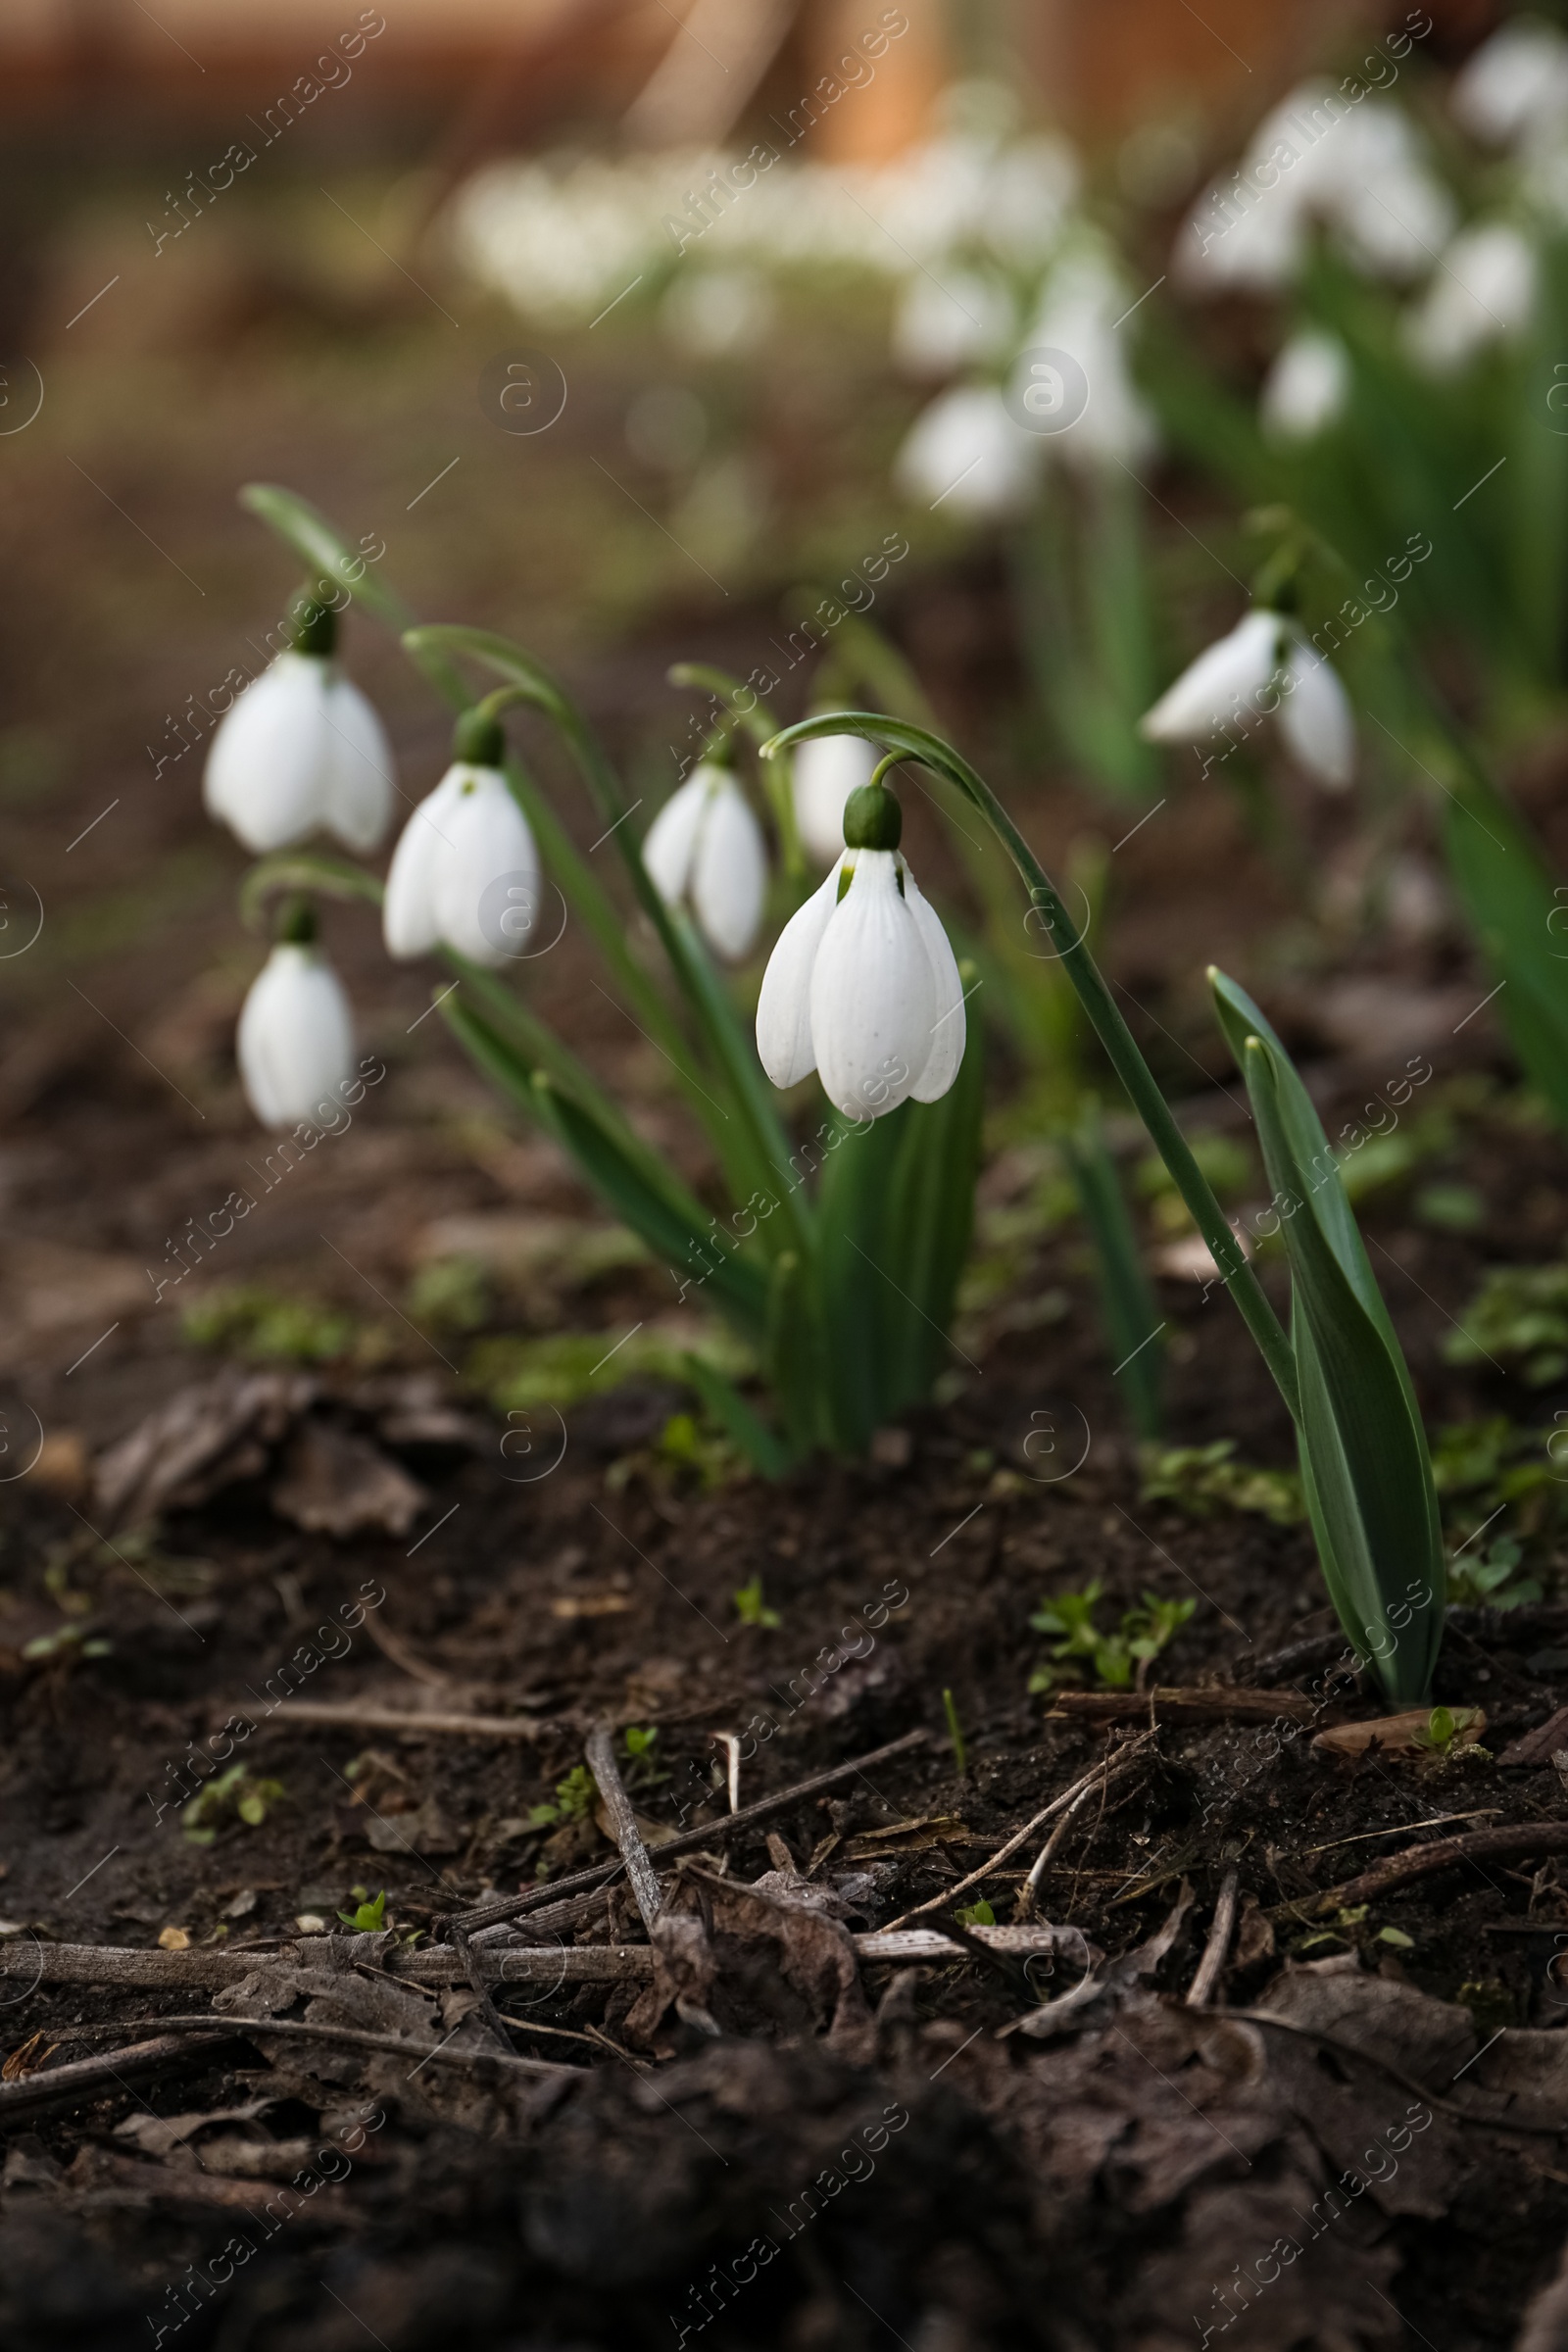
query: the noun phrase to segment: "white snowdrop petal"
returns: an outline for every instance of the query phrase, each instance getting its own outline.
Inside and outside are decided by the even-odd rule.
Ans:
[[[1185,670],[1141,721],[1141,732],[1150,740],[1183,743],[1204,740],[1273,677],[1279,665],[1280,618],[1273,612],[1255,611],[1249,612],[1233,631],[1210,647]]]
[[[372,706],[351,681],[336,674],[328,682],[324,709],[326,768],[324,813],[326,825],[348,848],[363,854],[374,849],[382,840],[393,812],[394,765],[388,738]]]
[[[877,748],[860,737],[845,735],[812,738],[799,745],[794,756],[792,783],[796,819],[802,842],[810,856],[821,862],[836,862],[844,850],[843,811],[850,792],[868,783],[880,757]]]
[[[943,393],[917,418],[895,460],[895,474],[901,488],[912,498],[978,520],[1006,518],[1028,506],[1037,485],[1041,450],[1039,440],[1016,424],[996,387],[959,386]]]
[[[693,909],[702,932],[713,950],[730,960],[740,960],[752,947],[761,921],[767,882],[766,848],[760,826],[739,787],[728,776],[709,800],[698,834],[690,886]]]
[[[842,857],[817,890],[794,914],[777,940],[765,970],[759,1001],[756,1028],[759,1056],[769,1081],[780,1090],[795,1085],[817,1065],[811,1032],[810,990],[812,970],[819,947],[836,907]]]
[[[302,841],[321,822],[324,815],[327,663],[320,658],[285,651],[244,690],[219,725],[208,754],[203,794],[208,812],[228,825],[251,852],[264,855]]]
[[[928,1058],[909,1093],[923,1103],[937,1101],[949,1091],[957,1075],[965,1048],[966,1024],[962,983],[949,938],[939,916],[918,888],[906,863],[904,870],[905,897],[931,964],[935,1003]]]
[[[274,1129],[318,1118],[354,1075],[353,1021],[348,1000],[334,972],[313,947],[279,943],[252,987],[241,1012],[237,1040],[237,1057],[247,1097],[259,1120]]]
[[[414,810],[396,847],[387,878],[383,903],[383,939],[389,956],[404,961],[429,953],[438,943],[434,889],[437,862],[449,845],[449,830],[443,817],[466,770],[453,767]]]
[[[1305,328],[1292,336],[1280,349],[1265,378],[1260,397],[1260,420],[1267,436],[1278,441],[1304,441],[1315,437],[1341,416],[1348,395],[1350,375],[1349,357],[1344,342],[1332,334]]]
[[[642,862],[664,904],[676,906],[685,895],[696,851],[697,837],[716,771],[710,763],[700,764],[658,812],[642,845]]]
[[[1355,754],[1354,718],[1344,686],[1329,662],[1302,638],[1291,646],[1286,668],[1286,688],[1277,714],[1280,731],[1293,758],[1320,782],[1331,789],[1344,789],[1352,781]]]
[[[537,918],[541,873],[532,834],[500,770],[469,766],[460,770],[439,815],[442,836],[434,868],[433,901],[437,934],[449,947],[484,967],[498,967],[518,952]],[[514,898],[495,888],[510,876]]]
[[[833,912],[816,955],[810,985],[811,1035],[819,1076],[830,1101],[848,1118],[885,1115],[907,1098],[930,1058],[937,992],[930,953],[909,906],[899,890],[894,852],[858,850],[850,888]]]

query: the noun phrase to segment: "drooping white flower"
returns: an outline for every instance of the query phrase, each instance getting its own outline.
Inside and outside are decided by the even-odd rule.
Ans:
[[[258,1120],[270,1128],[283,1128],[319,1119],[355,1075],[353,1021],[347,997],[333,970],[313,943],[304,939],[279,941],[247,994],[237,1029],[237,1057],[246,1097]]]
[[[1437,376],[1453,372],[1486,346],[1516,339],[1529,324],[1536,306],[1539,274],[1536,253],[1522,232],[1505,222],[1476,224],[1452,239],[1419,305],[1404,322],[1407,347],[1417,364]]]
[[[884,1115],[908,1099],[934,1102],[952,1087],[962,1059],[966,1033],[962,983],[941,920],[921,894],[897,845],[901,824],[895,797],[881,786],[861,788],[844,825],[853,838],[825,881],[784,928],[769,960],[759,1002],[756,1036],[761,1064],[773,1085],[787,1089],[816,1068],[828,1098],[845,1116],[856,1120]]]
[[[442,944],[482,966],[494,969],[521,952],[536,925],[541,894],[540,864],[531,829],[498,765],[459,758],[415,810],[398,843],[388,875],[383,905],[383,936],[389,954],[400,961],[421,956]]]
[[[1291,757],[1327,788],[1340,789],[1351,782],[1354,760],[1353,716],[1338,674],[1292,618],[1273,611],[1257,609],[1191,663],[1141,721],[1141,732],[1152,741],[1199,744],[1229,728],[1246,734],[1266,717],[1275,715]]]
[[[744,957],[755,940],[763,911],[767,875],[766,846],[761,828],[731,771],[715,761],[702,761],[660,810],[644,842],[642,856],[651,880],[667,906],[688,900],[701,932],[716,953],[733,961]]]
[[[1508,145],[1543,127],[1560,126],[1568,112],[1568,40],[1559,28],[1534,19],[1516,18],[1504,23],[1470,58],[1451,85],[1450,102],[1454,117],[1471,135],[1493,145]]]
[[[1314,439],[1343,414],[1348,395],[1350,376],[1349,354],[1338,336],[1308,327],[1292,335],[1279,351],[1264,381],[1260,396],[1260,420],[1266,435],[1280,443]]]
[[[843,816],[850,793],[869,783],[879,757],[874,747],[858,736],[818,736],[800,744],[794,753],[792,782],[797,827],[806,850],[820,863],[835,863],[844,850]]]
[[[1453,200],[1432,170],[1407,118],[1387,100],[1350,98],[1324,80],[1309,80],[1291,92],[1257,126],[1238,172],[1210,186],[1192,213],[1172,259],[1177,278],[1199,291],[1279,292],[1295,277],[1306,257],[1314,223],[1330,229],[1356,268],[1367,273],[1400,278],[1415,275],[1454,229]]]
[[[1041,443],[1013,420],[999,391],[990,386],[956,386],[941,394],[917,418],[896,457],[895,477],[908,496],[972,519],[998,520],[1015,515],[1029,505],[1037,485]]]
[[[1069,356],[1082,371],[1082,385],[1061,387],[1077,414],[1061,417],[1065,429],[1041,434],[1044,452],[1079,469],[1110,464],[1133,467],[1151,457],[1159,439],[1152,411],[1137,389],[1128,368],[1128,335],[1117,331],[1135,296],[1099,243],[1080,241],[1051,272],[1040,308],[1027,334],[1012,388],[1027,410],[1031,352],[1058,351]]]
[[[1276,713],[1280,732],[1297,762],[1329,790],[1342,790],[1350,784],[1354,771],[1355,744],[1353,715],[1343,683],[1325,657],[1298,630],[1290,633],[1282,697]]]
[[[295,612],[294,644],[244,689],[217,727],[205,765],[204,802],[210,814],[230,828],[247,848],[261,855],[291,847],[322,828],[359,853],[376,847],[390,819],[394,787],[392,755],[384,731],[369,702],[339,670],[332,653],[336,617],[324,607],[308,603]]]

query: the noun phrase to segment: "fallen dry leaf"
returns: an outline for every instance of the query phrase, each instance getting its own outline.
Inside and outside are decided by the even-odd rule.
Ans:
[[[1332,1754],[1361,1754],[1375,1745],[1386,1753],[1431,1753],[1434,1744],[1428,1733],[1434,1710],[1424,1706],[1366,1721],[1330,1727],[1316,1735],[1310,1743],[1314,1750]],[[1450,1747],[1468,1746],[1478,1742],[1488,1724],[1484,1710],[1479,1708],[1449,1709],[1454,1725]]]
[[[408,1533],[428,1498],[427,1491],[396,1462],[367,1439],[313,1415],[304,1419],[290,1441],[270,1499],[277,1513],[311,1532],[344,1537],[373,1530],[400,1537]]]
[[[168,1925],[162,1929],[157,1939],[158,1947],[167,1951],[177,1951],[189,1948],[191,1939],[188,1930],[175,1925]]]

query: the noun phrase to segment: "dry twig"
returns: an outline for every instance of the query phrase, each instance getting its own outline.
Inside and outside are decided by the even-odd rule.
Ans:
[[[1236,1869],[1229,1869],[1225,1875],[1215,1906],[1207,1940],[1195,1977],[1186,1997],[1186,2005],[1191,2008],[1207,2008],[1228,1952],[1237,1913],[1239,1881]]]
[[[658,1875],[645,1845],[614,1756],[612,1730],[603,1723],[594,1728],[586,1742],[586,1758],[608,1813],[645,1928],[651,1932],[664,1901]]]

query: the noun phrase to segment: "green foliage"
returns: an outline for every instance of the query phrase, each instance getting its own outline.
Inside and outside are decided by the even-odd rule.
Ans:
[[[1289,1471],[1269,1469],[1235,1461],[1235,1441],[1222,1439],[1198,1447],[1144,1447],[1141,1457],[1144,1499],[1167,1501],[1196,1519],[1205,1519],[1223,1512],[1252,1512],[1281,1527],[1298,1525],[1307,1517],[1299,1474]]]
[[[255,1777],[244,1764],[236,1764],[210,1780],[181,1810],[182,1834],[191,1844],[211,1845],[231,1818],[252,1829],[262,1826],[270,1810],[286,1798],[285,1785],[275,1779]]]
[[[1453,1709],[1440,1705],[1433,1708],[1426,1725],[1412,1732],[1410,1738],[1415,1746],[1440,1759],[1446,1759],[1456,1753],[1465,1734],[1476,1721],[1480,1710],[1464,1707]]]
[[[762,1630],[778,1630],[783,1622],[778,1611],[764,1603],[762,1580],[760,1573],[732,1593],[732,1597],[738,1618],[742,1624]]]
[[[321,1363],[339,1360],[362,1350],[366,1330],[349,1314],[306,1299],[283,1297],[254,1285],[218,1288],[190,1303],[182,1317],[183,1336],[198,1347],[259,1362]]]
[[[1449,1557],[1447,1572],[1448,1596],[1452,1603],[1506,1609],[1542,1599],[1543,1587],[1538,1579],[1515,1577],[1524,1555],[1522,1545],[1512,1537],[1499,1537],[1483,1552]]]
[[[1067,1591],[1049,1599],[1028,1621],[1034,1630],[1058,1637],[1051,1651],[1052,1663],[1037,1667],[1027,1687],[1034,1693],[1084,1681],[1081,1661],[1088,1660],[1097,1684],[1115,1690],[1144,1686],[1148,1668],[1194,1614],[1197,1604],[1193,1599],[1167,1600],[1146,1590],[1141,1604],[1124,1612],[1116,1632],[1102,1633],[1095,1624],[1096,1609],[1103,1592],[1098,1578],[1081,1591]]]
[[[960,1778],[966,1775],[966,1746],[955,1697],[951,1688],[944,1688],[942,1694],[950,1740],[954,1755],[956,1768]]]
[[[464,1336],[479,1329],[492,1318],[494,1302],[488,1269],[484,1261],[472,1255],[458,1254],[432,1260],[420,1267],[408,1289],[408,1311],[416,1323]]]
[[[1562,1428],[1532,1428],[1498,1415],[1441,1428],[1432,1453],[1435,1483],[1443,1505],[1445,1527],[1451,1544],[1461,1550],[1508,1506],[1507,1534],[1534,1550],[1568,1527],[1568,1463],[1556,1460],[1564,1452]]]
[[[23,1645],[21,1654],[25,1661],[32,1663],[50,1663],[74,1658],[94,1659],[113,1654],[113,1643],[105,1638],[89,1636],[80,1622],[69,1621],[53,1632],[33,1637]]]
[[[541,1829],[591,1818],[598,1800],[597,1787],[586,1763],[574,1767],[556,1787],[555,1801],[535,1804],[526,1816],[529,1829]]]
[[[1160,1337],[1163,1325],[1142,1259],[1114,1162],[1105,1144],[1097,1102],[1089,1102],[1076,1126],[1063,1132],[1062,1144],[1094,1245],[1102,1314],[1112,1366],[1134,1432],[1145,1442],[1157,1441],[1163,1430],[1162,1382],[1164,1354]]]
[[[627,1726],[622,1736],[623,1781],[630,1793],[649,1790],[668,1781],[670,1774],[660,1766],[658,1747],[660,1735],[657,1727]]]
[[[1320,1120],[1277,1036],[1246,993],[1218,972],[1210,973],[1219,1019],[1246,1078],[1292,1273],[1292,1342],[1299,1389],[1298,1447],[1305,1497],[1329,1594],[1357,1654],[1374,1659],[1390,1699],[1407,1705],[1425,1699],[1442,1635],[1445,1578],[1438,1499],[1412,1384]]]
[[[1469,1366],[1491,1360],[1516,1368],[1529,1386],[1550,1386],[1568,1373],[1568,1261],[1536,1266],[1501,1266],[1491,1269],[1463,1313],[1461,1327],[1448,1338],[1444,1351],[1447,1362]]]
[[[639,1332],[559,1333],[537,1338],[500,1337],[480,1341],[468,1356],[465,1371],[500,1414],[552,1405],[564,1409],[591,1396],[606,1395],[631,1377],[688,1381],[689,1344],[673,1340],[654,1325]],[[719,1325],[704,1335],[704,1353],[722,1370],[739,1376],[751,1368],[755,1358]]]
[[[337,1918],[351,1929],[360,1933],[378,1933],[382,1931],[387,1897],[383,1889],[372,1899],[361,1900],[353,1912],[337,1911]]]
[[[970,1905],[959,1907],[954,1915],[960,1924],[966,1927],[992,1926],[996,1924],[995,1911],[990,1901],[982,1897]]]

